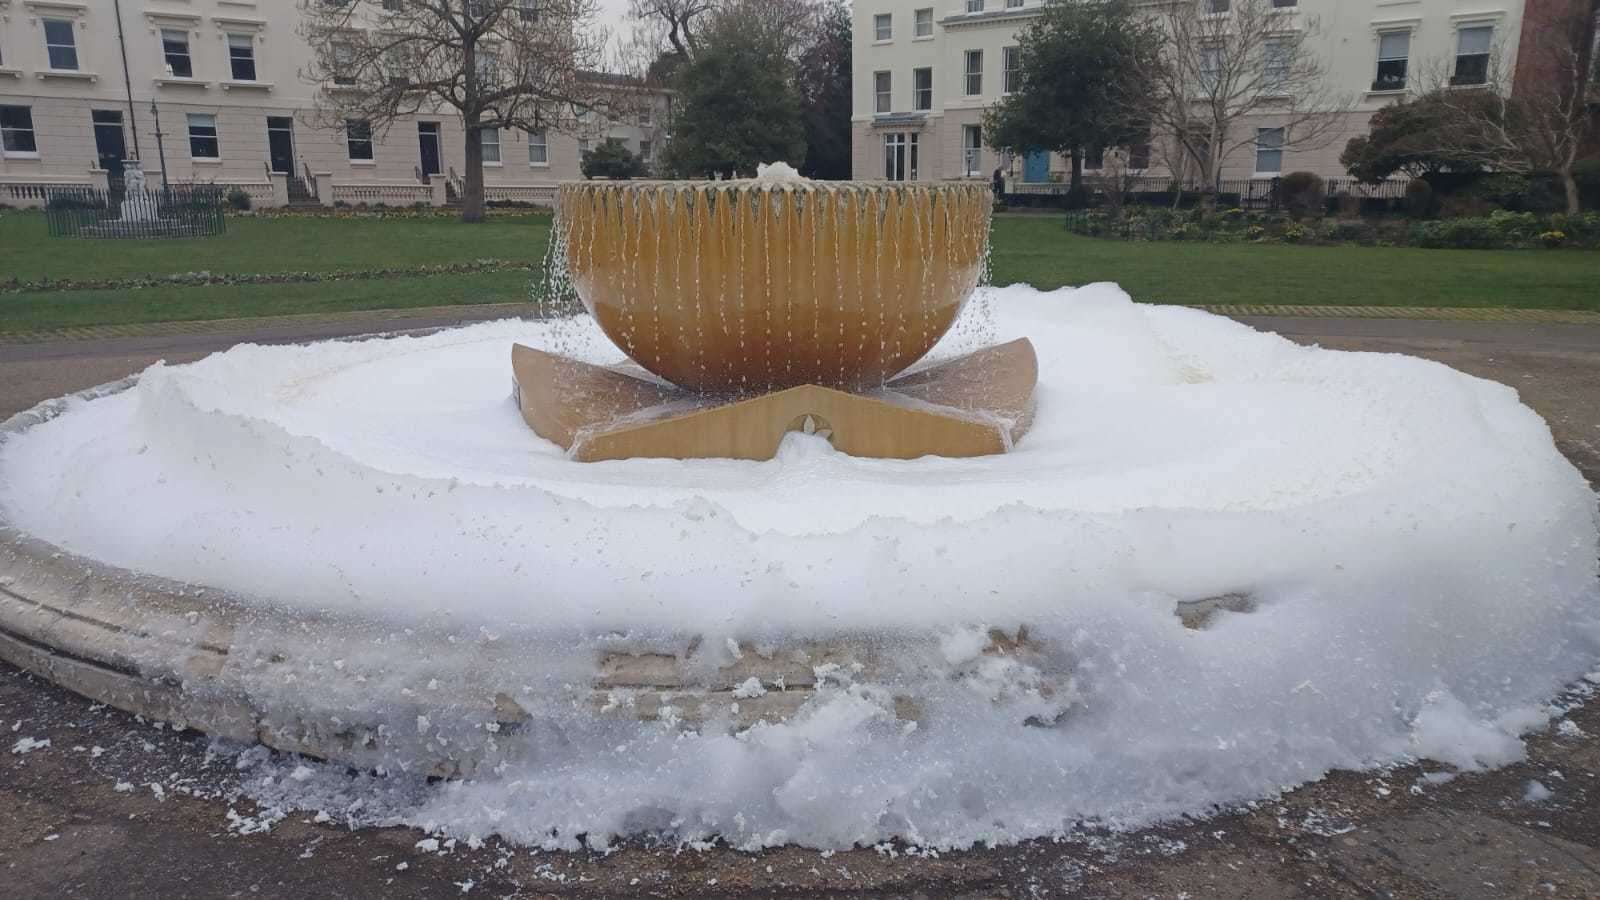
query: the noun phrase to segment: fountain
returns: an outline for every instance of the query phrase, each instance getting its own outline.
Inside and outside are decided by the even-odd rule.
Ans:
[[[321,809],[340,822],[425,824],[464,840],[493,833],[555,850],[646,832],[672,840],[845,847],[887,840],[946,848],[1153,823],[1260,799],[1338,768],[1367,768],[1428,756],[1467,770],[1512,761],[1561,688],[1594,667],[1600,640],[1596,496],[1512,389],[1412,357],[1308,348],[1196,310],[1138,304],[1111,284],[1053,291],[979,285],[988,232],[984,192],[962,186],[818,185],[771,179],[706,185],[579,185],[564,187],[556,258],[590,313],[298,346],[244,346],[49,402],[0,424],[0,658],[100,701],[256,749],[241,757],[247,791],[270,809]],[[505,396],[509,354],[518,396]]]
[[[556,253],[567,278],[601,329],[644,371],[594,366],[519,345],[512,352],[522,414],[533,430],[583,461],[645,457],[771,459],[787,432],[821,433],[843,452],[862,457],[976,456],[1004,452],[1023,436],[1031,418],[1038,363],[1026,337],[902,376],[945,336],[977,284],[987,256],[990,198],[983,187],[965,184],[823,183],[764,174],[753,180],[698,183],[626,182],[569,184],[559,192]]]

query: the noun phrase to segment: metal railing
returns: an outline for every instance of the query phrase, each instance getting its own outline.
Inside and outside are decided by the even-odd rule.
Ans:
[[[115,239],[188,238],[216,235],[225,232],[224,201],[228,190],[223,185],[173,185],[143,192],[116,193],[97,189],[55,189],[48,192],[45,208],[48,231],[51,236]]]

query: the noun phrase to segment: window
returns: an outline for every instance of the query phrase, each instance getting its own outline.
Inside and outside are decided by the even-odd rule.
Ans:
[[[1007,94],[1014,93],[1022,89],[1022,73],[1020,51],[1020,47],[1012,46],[1004,48],[1002,52],[1003,70],[1003,92]]]
[[[898,132],[885,134],[883,140],[885,167],[885,179],[893,181],[917,181],[919,134]]]
[[[1255,171],[1259,174],[1276,174],[1282,171],[1283,149],[1285,134],[1284,128],[1257,128]]]
[[[500,165],[501,161],[500,133],[498,128],[486,127],[480,129],[480,158],[485,164]]]
[[[884,71],[874,72],[874,113],[879,114],[888,114],[892,108],[891,73]]]
[[[1204,8],[1207,13],[1212,14],[1225,14],[1231,9],[1231,0],[1204,0]]]
[[[193,74],[188,31],[176,29],[162,29],[160,33],[165,63],[170,76],[189,79]]]
[[[540,0],[519,0],[518,9],[520,19],[526,23],[534,23],[538,22],[542,13]]]
[[[1101,170],[1104,166],[1104,148],[1100,147],[1090,147],[1085,150],[1083,164],[1085,169],[1094,170]]]
[[[1405,89],[1407,82],[1408,59],[1411,36],[1409,31],[1380,32],[1376,78],[1371,89],[1375,91],[1393,91]]]
[[[1487,83],[1493,32],[1492,26],[1461,27],[1457,35],[1458,43],[1455,64],[1455,72],[1450,83],[1458,85],[1481,85]]]
[[[1151,160],[1151,145],[1147,142],[1140,142],[1132,145],[1128,152],[1128,164],[1130,169],[1137,170],[1149,169]]]
[[[983,50],[970,50],[965,52],[964,85],[964,93],[968,96],[977,96],[982,94]]]
[[[1222,49],[1216,46],[1200,47],[1199,58],[1199,78],[1202,89],[1208,93],[1215,91],[1220,80],[1222,69]]]
[[[641,163],[647,166],[651,164],[653,160],[653,142],[649,140],[641,140],[639,143],[639,149],[638,156]]]
[[[0,106],[0,152],[7,154],[37,154],[37,147],[30,106]]]
[[[933,103],[933,68],[919,68],[913,70],[913,108],[918,111],[927,111],[932,109]]]
[[[498,54],[492,51],[478,50],[475,57],[477,76],[482,83],[492,85],[497,81],[498,59]]]
[[[548,142],[548,134],[544,128],[527,132],[528,142],[528,156],[529,164],[535,166],[545,166],[549,165]]]
[[[966,11],[969,13],[980,13],[984,11],[985,4],[984,0],[966,0]]]
[[[592,145],[591,139],[584,138],[579,141],[580,156],[587,157],[591,151]]]
[[[1272,7],[1275,9],[1286,9],[1298,7],[1298,0],[1272,0]]]
[[[355,119],[348,119],[345,123],[345,127],[347,139],[348,158],[353,161],[374,161],[374,151],[371,124],[369,120]]]
[[[639,108],[637,116],[637,122],[640,128],[651,128],[653,124],[653,109],[648,102]]]
[[[220,146],[215,115],[190,113],[187,117],[191,155],[192,159],[220,159]]]
[[[1021,8],[1024,4],[1024,0],[1006,0],[1006,8]]]
[[[874,41],[888,41],[892,39],[892,14],[878,14],[874,16]]]
[[[227,38],[232,80],[238,81],[256,81],[256,67],[252,36],[245,34],[228,34]]]
[[[1266,94],[1281,94],[1286,90],[1291,72],[1292,53],[1289,43],[1284,39],[1267,39],[1263,45],[1263,66],[1262,89]]]
[[[963,169],[966,176],[971,177],[982,174],[982,137],[981,126],[975,125],[964,125],[962,129]]]
[[[354,70],[355,58],[355,47],[348,43],[339,42],[332,44],[333,79],[334,85],[356,85],[356,74]]]
[[[383,0],[383,9],[387,11],[401,11],[403,7],[403,0]]]
[[[42,20],[50,69],[60,70],[77,70],[79,66],[73,24],[70,20],[46,18]]]
[[[914,37],[929,37],[933,36],[934,17],[932,8],[915,9],[914,16]]]

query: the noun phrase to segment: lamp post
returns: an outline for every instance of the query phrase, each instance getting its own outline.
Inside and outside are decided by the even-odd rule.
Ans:
[[[168,191],[168,175],[164,152],[163,138],[164,134],[161,129],[156,101],[152,99],[150,110],[154,125],[154,134],[156,139],[161,170],[163,192]]]

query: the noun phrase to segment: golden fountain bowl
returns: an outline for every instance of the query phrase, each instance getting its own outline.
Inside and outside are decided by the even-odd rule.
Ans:
[[[925,355],[951,326],[980,279],[989,237],[991,199],[985,185],[779,181],[715,182],[587,182],[562,185],[558,201],[558,239],[575,291],[606,334],[640,366],[680,387],[703,392],[756,392],[810,384],[850,388],[881,384]]]

